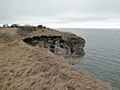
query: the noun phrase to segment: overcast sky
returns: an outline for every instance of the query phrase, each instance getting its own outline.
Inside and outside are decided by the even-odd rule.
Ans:
[[[90,28],[102,27],[107,28],[116,28],[120,27],[120,0],[0,0],[0,24],[8,23],[10,24],[14,23],[23,24],[31,24],[35,25],[38,24],[42,24],[46,25],[50,27],[78,27],[85,28],[83,27]]]

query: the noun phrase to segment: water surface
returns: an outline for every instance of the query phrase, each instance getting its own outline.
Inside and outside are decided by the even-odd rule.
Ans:
[[[70,28],[68,29],[58,29],[58,30],[67,32],[71,32],[76,34],[82,37],[86,40],[86,44],[85,49],[86,55],[82,58],[78,58],[73,60],[74,63],[75,61],[75,66],[80,69],[82,69],[86,71],[105,82],[111,83],[113,88],[113,90],[120,90],[120,29],[72,29],[74,28],[70,29]]]

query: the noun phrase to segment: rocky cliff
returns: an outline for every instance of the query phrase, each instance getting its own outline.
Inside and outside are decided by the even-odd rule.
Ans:
[[[33,46],[37,46],[47,48],[52,52],[58,55],[61,55],[65,57],[74,56],[83,56],[85,53],[83,47],[84,49],[85,44],[85,40],[83,38],[76,36],[75,35],[70,37],[66,37],[63,35],[64,36],[60,35],[61,36],[53,35],[42,35],[40,36],[36,36],[28,37],[22,40],[24,41],[24,42],[28,44]]]

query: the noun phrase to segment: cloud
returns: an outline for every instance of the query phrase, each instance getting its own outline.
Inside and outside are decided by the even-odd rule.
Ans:
[[[88,23],[99,22],[104,22],[109,24],[112,22],[117,24],[115,25],[118,25],[120,18],[120,8],[119,3],[120,5],[120,0],[1,0],[0,7],[0,23],[32,23],[39,24],[37,23],[48,24],[59,24],[80,23],[85,23],[90,22]]]

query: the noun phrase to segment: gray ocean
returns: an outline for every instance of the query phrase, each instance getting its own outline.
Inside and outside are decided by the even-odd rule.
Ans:
[[[85,48],[86,55],[84,57],[80,58],[75,58],[75,59],[71,61],[74,62],[76,67],[79,69],[81,69],[91,74],[97,78],[103,81],[111,84],[113,88],[113,90],[120,90],[120,29],[78,29],[68,28],[70,29],[64,28],[66,29],[60,28],[56,30],[58,30],[67,32],[71,32],[82,37],[86,40],[86,44],[84,50]]]

